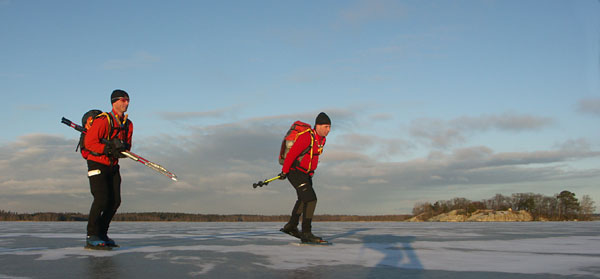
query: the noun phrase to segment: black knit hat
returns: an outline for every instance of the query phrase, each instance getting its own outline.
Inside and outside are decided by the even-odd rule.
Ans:
[[[113,91],[111,95],[111,103],[113,103],[119,100],[120,98],[125,97],[129,99],[129,97],[128,93],[123,90],[119,89],[117,89]]]
[[[329,117],[323,112],[322,112],[316,117],[315,124],[316,125],[321,125],[325,124],[327,125],[331,125],[331,121]]]

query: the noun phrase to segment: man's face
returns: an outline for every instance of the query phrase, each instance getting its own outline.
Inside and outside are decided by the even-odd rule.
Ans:
[[[319,124],[315,126],[315,129],[318,135],[322,137],[326,137],[330,131],[331,125],[327,124]]]
[[[122,114],[126,112],[128,108],[129,102],[129,98],[125,97],[121,97],[120,99],[113,103],[113,108],[118,114]]]

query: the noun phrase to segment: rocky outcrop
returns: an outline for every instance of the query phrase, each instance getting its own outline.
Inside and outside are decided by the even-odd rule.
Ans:
[[[427,214],[422,214],[418,215],[406,220],[406,222],[424,222],[429,220],[427,219],[431,218],[425,215]]]
[[[504,211],[482,210],[478,210],[472,214],[466,221],[479,222],[522,222],[533,221],[533,216],[528,212],[524,210],[518,211]]]
[[[467,215],[461,210],[452,210],[452,211],[435,216],[434,216],[427,221],[434,222],[462,222],[467,221]]]
[[[523,210],[516,212],[510,210],[506,211],[482,210],[478,210],[470,214],[467,213],[463,210],[454,210],[450,212],[431,217],[423,214],[410,218],[407,222],[484,222],[520,222],[533,221],[532,215],[526,211]]]

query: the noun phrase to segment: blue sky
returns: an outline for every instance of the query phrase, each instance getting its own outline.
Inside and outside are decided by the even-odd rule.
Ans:
[[[253,190],[250,184],[279,173],[276,157],[281,138],[293,120],[312,122],[320,110],[329,113],[333,126],[314,182],[319,199],[317,213],[342,214],[388,214],[409,213],[416,202],[464,197],[475,201],[499,194],[529,192],[553,195],[566,189],[600,202],[600,154],[598,122],[600,113],[600,1],[315,1],[292,3],[285,1],[105,1],[101,2],[0,0],[0,91],[5,105],[0,143],[0,209],[23,212],[44,211],[87,211],[91,200],[85,174],[85,163],[74,150],[79,135],[59,122],[62,116],[78,122],[88,108],[110,109],[109,94],[116,87],[128,91],[132,99],[129,112],[134,124],[134,151],[173,170],[182,180],[176,184],[131,161],[122,161],[124,200],[120,211],[168,211],[175,212],[288,214],[296,196],[287,182],[277,181],[265,188]]]

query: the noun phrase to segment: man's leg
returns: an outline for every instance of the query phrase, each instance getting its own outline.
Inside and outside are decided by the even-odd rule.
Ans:
[[[296,170],[297,171],[290,171],[288,178],[296,190],[300,205],[296,208],[302,212],[302,230],[300,237],[303,242],[320,242],[322,239],[313,235],[312,232],[312,220],[316,207],[317,197],[312,186],[312,179],[310,175]]]
[[[292,225],[295,227],[299,224],[299,220],[301,215],[303,211],[303,205],[304,203],[299,200],[297,200],[295,204],[291,214],[290,219],[288,222],[288,224]]]
[[[90,185],[90,189],[93,196],[93,201],[89,213],[87,227],[88,244],[95,246],[104,244],[99,237],[102,232],[103,213],[109,201],[108,180],[109,174],[108,167],[93,161],[88,161],[88,176]]]
[[[305,203],[302,218],[303,216],[302,225],[302,232],[305,233],[311,233],[312,231],[312,225],[311,225],[314,212],[316,208],[317,201],[315,200]]]
[[[121,179],[119,168],[118,164],[111,169],[111,178],[108,180],[110,181],[108,189],[108,202],[105,210],[102,215],[102,220],[100,236],[108,245],[112,246],[116,246],[114,241],[108,237],[107,233],[111,222],[116,212],[120,205],[121,201],[120,189]]]
[[[299,200],[297,200],[292,211],[290,218],[287,224],[281,229],[279,230],[281,231],[295,237],[300,238],[300,233],[297,227],[298,226],[300,217],[302,213],[303,203]]]

